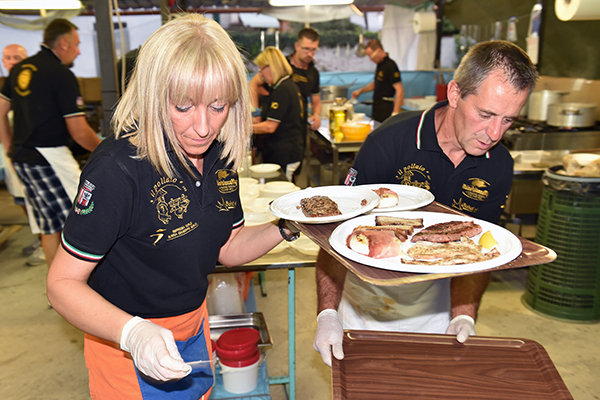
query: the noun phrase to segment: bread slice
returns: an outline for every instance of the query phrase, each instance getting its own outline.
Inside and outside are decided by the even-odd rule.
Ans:
[[[375,221],[377,226],[394,225],[406,226],[410,226],[414,228],[423,228],[423,218],[403,218],[388,216],[376,216]]]

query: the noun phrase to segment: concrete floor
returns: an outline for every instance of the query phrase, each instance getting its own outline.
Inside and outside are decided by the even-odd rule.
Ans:
[[[15,206],[4,188],[0,186],[0,224],[5,227],[15,224],[23,226],[0,247],[0,378],[0,400],[80,400],[89,399],[86,370],[83,357],[83,334],[67,323],[48,306],[45,296],[45,284],[46,266],[25,267],[26,257],[21,254],[21,249],[33,241],[22,210]],[[521,302],[527,269],[494,273],[492,281],[484,296],[476,328],[479,335],[533,339],[545,347],[575,400],[600,399],[600,346],[597,341],[600,337],[600,324],[577,324],[558,321],[534,313],[525,308]],[[312,347],[316,325],[315,317],[316,305],[314,267],[296,270],[296,329],[297,399],[331,399],[331,372]],[[266,272],[267,297],[261,297],[259,288],[255,285],[258,310],[264,313],[274,344],[267,357],[270,376],[285,375],[287,370],[287,273],[283,270]],[[282,400],[286,397],[282,385],[273,385],[271,391],[273,400]]]

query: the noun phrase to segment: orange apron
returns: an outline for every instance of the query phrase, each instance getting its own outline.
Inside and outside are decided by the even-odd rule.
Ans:
[[[89,373],[90,396],[95,400],[112,400],[117,399],[144,400],[135,367],[130,354],[121,350],[119,344],[99,338],[85,333],[84,344],[84,352],[86,363]],[[189,313],[174,317],[152,319],[148,320],[172,331],[176,341],[184,341],[193,336],[203,329],[207,344],[209,357],[212,361],[212,351],[210,337],[209,318],[205,302],[198,309]],[[208,400],[212,387],[208,391],[198,400]]]

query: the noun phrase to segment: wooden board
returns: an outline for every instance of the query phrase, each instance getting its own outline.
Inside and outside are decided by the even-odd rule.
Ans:
[[[508,399],[533,400],[573,399],[544,348],[536,342],[525,339],[482,337],[470,337],[465,344],[458,343],[454,336],[370,331],[346,331],[343,340],[344,360],[333,359],[332,368],[333,400],[367,399],[371,400],[404,399],[471,399],[504,400]]]

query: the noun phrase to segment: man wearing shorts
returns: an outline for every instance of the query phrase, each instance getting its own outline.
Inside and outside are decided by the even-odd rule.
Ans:
[[[7,149],[19,177],[25,186],[26,196],[32,206],[36,221],[41,231],[41,240],[47,264],[51,264],[60,241],[60,234],[76,193],[80,171],[79,165],[67,146],[70,137],[86,150],[93,151],[101,140],[86,122],[82,99],[76,78],[69,68],[79,53],[79,37],[76,26],[64,19],[56,19],[50,23],[44,32],[44,40],[39,53],[20,62],[13,68],[0,93],[0,139]],[[7,115],[12,106],[14,113],[14,133],[9,127]]]

